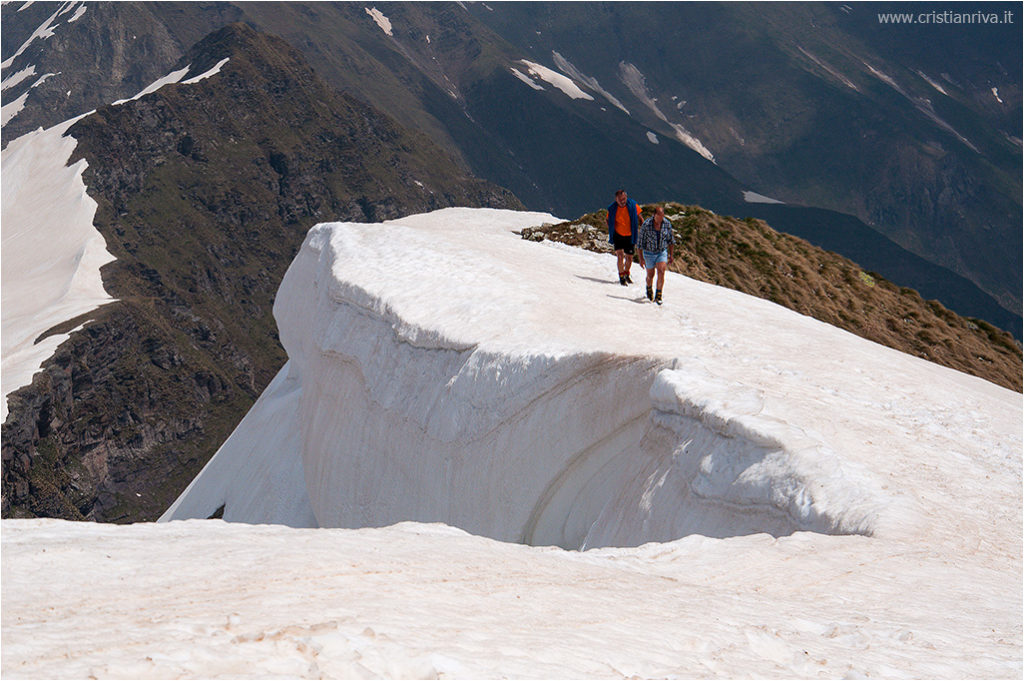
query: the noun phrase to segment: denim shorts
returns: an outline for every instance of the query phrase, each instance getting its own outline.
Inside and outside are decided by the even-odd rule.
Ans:
[[[646,269],[655,269],[655,265],[660,262],[663,263],[667,263],[668,259],[667,249],[656,252],[653,252],[645,250],[643,252]]]

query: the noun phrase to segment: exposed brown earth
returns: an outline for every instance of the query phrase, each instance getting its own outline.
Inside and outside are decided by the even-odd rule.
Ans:
[[[701,207],[664,202],[666,218],[672,223],[676,239],[675,256],[668,269],[699,280],[733,289],[768,300],[873,341],[1022,392],[1022,350],[1011,334],[980,320],[962,317],[933,300],[924,300],[916,291],[890,282],[835,253],[815,247],[806,241],[774,230],[761,220],[719,216]],[[611,252],[611,247],[607,242],[606,211],[602,210],[572,221],[523,230],[522,237],[534,240],[548,239],[599,252]],[[655,203],[641,207],[645,218],[653,214]]]

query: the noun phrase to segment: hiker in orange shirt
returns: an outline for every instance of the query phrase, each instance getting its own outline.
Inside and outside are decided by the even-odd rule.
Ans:
[[[609,232],[609,242],[613,245],[617,258],[620,284],[624,286],[633,283],[630,277],[630,269],[635,249],[635,245],[641,220],[639,207],[634,200],[628,198],[624,189],[618,189],[615,194],[615,201],[608,208],[608,216],[607,221]]]

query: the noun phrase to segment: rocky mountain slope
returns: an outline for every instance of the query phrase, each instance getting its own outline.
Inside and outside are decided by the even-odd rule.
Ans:
[[[309,227],[318,222],[383,220],[451,205],[523,207],[508,191],[472,177],[422,134],[408,131],[382,113],[325,85],[297,52],[277,38],[258,33],[244,24],[232,24],[203,40],[176,65],[202,74],[227,58],[218,74],[192,85],[170,85],[136,101],[104,107],[74,125],[68,133],[79,141],[75,157],[88,160],[85,183],[99,205],[95,221],[116,261],[103,270],[104,286],[118,301],[96,311],[84,329],[71,337],[28,386],[10,396],[10,414],[3,426],[3,514],[122,521],[155,520],[220,445],[285,360],[270,311],[278,284]],[[54,332],[76,327],[81,318]]]
[[[28,93],[24,108],[4,126],[4,137],[107,100],[97,96],[138,92],[141,72],[149,69],[228,21],[244,21],[282,37],[305,54],[324,80],[429,135],[466,169],[513,191],[531,209],[574,216],[607,204],[612,190],[624,185],[641,201],[680,199],[726,214],[757,217],[914,288],[963,314],[985,319],[1020,336],[1020,36],[998,25],[881,27],[877,15],[899,5],[651,3],[389,3],[384,9],[357,3],[96,3],[81,14],[78,3],[36,3],[20,11],[5,4],[5,56],[57,9],[50,38],[33,40],[3,73],[34,67],[36,75],[4,89],[4,102]],[[751,189],[788,205],[746,202]],[[88,54],[76,45],[94,41]],[[81,88],[96,79],[104,86]]]
[[[763,221],[752,218],[742,220],[714,214],[704,208],[669,202],[663,205],[676,234],[675,258],[668,269],[702,281],[755,295],[889,347],[950,367],[1020,392],[1024,370],[1021,347],[1010,334],[983,321],[959,316],[934,300],[924,300],[916,290],[897,285],[835,253],[825,251],[791,235],[779,233]],[[569,222],[522,230],[523,238],[534,240],[548,239],[610,254],[612,249],[607,242],[606,211],[598,211]],[[645,217],[652,215],[655,203],[641,207]]]

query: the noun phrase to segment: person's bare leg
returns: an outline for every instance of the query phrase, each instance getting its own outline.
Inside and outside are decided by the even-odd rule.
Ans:
[[[657,289],[655,295],[655,302],[661,305],[662,299],[662,293],[664,284],[666,265],[663,261],[656,264],[657,275]]]

